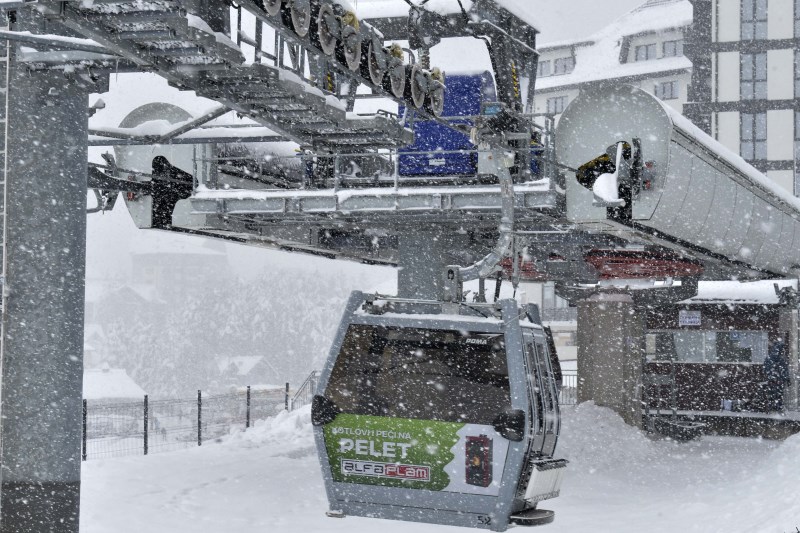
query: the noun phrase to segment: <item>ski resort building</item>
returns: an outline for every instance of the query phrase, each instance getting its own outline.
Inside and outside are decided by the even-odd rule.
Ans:
[[[692,121],[777,183],[796,195],[800,194],[800,177],[797,163],[800,155],[800,70],[798,66],[800,35],[800,3],[796,0],[692,0],[694,7],[694,26],[687,40],[686,53],[695,65],[689,97],[691,102],[684,112]]]
[[[645,89],[685,115],[705,131],[787,190],[800,195],[800,175],[797,162],[800,157],[800,73],[797,47],[800,37],[800,3],[796,0],[733,0],[721,2],[702,0],[650,0],[593,35],[568,41],[541,45],[535,112],[559,115],[577,95],[582,87],[626,83]]]
[[[592,35],[568,41],[548,43],[539,46],[539,56],[535,112],[558,116],[583,88],[601,85],[633,84],[655,95],[680,112],[687,101],[688,89],[691,80],[692,64],[684,54],[684,37],[692,21],[692,6],[688,0],[650,0]]]
[[[768,280],[748,283],[730,282],[700,282],[698,295],[678,303],[654,306],[647,309],[644,340],[645,364],[643,378],[643,401],[650,409],[670,412],[673,406],[680,416],[700,419],[711,427],[708,431],[741,435],[785,436],[799,430],[797,415],[791,411],[788,416],[775,413],[774,397],[770,394],[765,364],[770,347],[777,341],[788,337],[789,325],[781,320],[782,303],[775,289],[776,282]],[[793,388],[785,388],[782,404],[790,408],[796,404]],[[796,288],[797,281],[783,281],[776,284],[781,288]],[[796,360],[789,362],[791,373],[797,373]]]

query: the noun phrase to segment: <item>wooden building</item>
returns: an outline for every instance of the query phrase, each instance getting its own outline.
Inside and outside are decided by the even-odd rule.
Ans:
[[[648,308],[646,316],[644,384],[643,398],[651,410],[659,409],[668,412],[674,407],[683,416],[694,415],[707,421],[711,418],[741,418],[754,419],[768,417],[766,382],[763,366],[769,347],[780,337],[786,339],[788,334],[779,328],[781,307],[772,280],[752,283],[724,282],[701,283],[700,293],[695,297],[676,304]],[[780,286],[796,286],[796,282],[780,282]],[[759,433],[756,427],[746,433]]]

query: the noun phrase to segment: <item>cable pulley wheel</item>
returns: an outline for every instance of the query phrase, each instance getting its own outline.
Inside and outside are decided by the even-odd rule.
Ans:
[[[312,17],[311,0],[292,0],[288,7],[291,26],[295,33],[301,37],[306,37],[308,34],[310,29]]]
[[[357,30],[353,27],[349,25],[343,25],[341,32],[341,41],[339,47],[340,55],[340,59],[347,67],[351,71],[358,71],[361,65],[361,38]]]
[[[404,64],[400,60],[396,61],[392,61],[389,67],[384,83],[384,88],[397,98],[403,98],[406,85],[406,69]]]
[[[317,17],[317,36],[321,50],[326,56],[333,56],[336,50],[337,42],[337,36],[340,32],[340,23],[334,12],[330,4],[322,4]]]
[[[442,116],[444,109],[444,104],[445,86],[440,82],[432,80],[428,96],[425,103],[425,110],[437,118]]]
[[[382,85],[388,66],[388,61],[384,50],[382,44],[373,39],[364,45],[364,61],[362,65],[362,75],[369,78],[374,85]]]
[[[426,100],[429,81],[425,72],[419,64],[408,67],[407,80],[405,95],[406,100],[410,101],[414,107],[418,109],[422,108]]]
[[[266,12],[269,16],[276,16],[280,13],[281,9],[282,0],[262,0],[263,7]]]

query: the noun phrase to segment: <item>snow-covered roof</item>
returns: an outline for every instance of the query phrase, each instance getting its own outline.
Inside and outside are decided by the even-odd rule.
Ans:
[[[591,36],[575,40],[550,43],[545,47],[540,47],[540,51],[562,48],[575,49],[575,68],[570,74],[544,77],[537,79],[537,90],[545,90],[577,85],[594,81],[651,75],[656,75],[660,72],[671,72],[691,69],[692,65],[688,58],[681,56],[635,62],[622,63],[620,59],[622,47],[626,38],[642,34],[663,32],[672,29],[684,28],[692,23],[693,11],[689,0],[651,0],[624,15]]]
[[[165,303],[158,288],[151,284],[129,284],[117,288],[108,292],[108,297],[112,297],[122,301],[129,300],[133,297],[137,298],[141,301],[149,304],[158,303]]]
[[[779,303],[778,297],[773,286],[777,283],[780,288],[791,287],[797,289],[797,280],[760,280],[751,282],[723,281],[699,281],[698,293],[695,297],[679,302],[683,304],[747,304],[774,305]]]
[[[107,366],[101,369],[88,369],[84,371],[83,382],[83,398],[89,400],[128,400],[133,399],[142,400],[146,392],[129,377],[124,369],[110,369]]]
[[[222,372],[226,371],[232,364],[235,367],[239,376],[246,376],[263,358],[263,356],[235,356],[231,357],[219,357],[216,362],[218,369]]]
[[[90,341],[93,339],[105,339],[105,333],[102,326],[98,324],[91,324],[87,323],[84,327],[84,339]]]

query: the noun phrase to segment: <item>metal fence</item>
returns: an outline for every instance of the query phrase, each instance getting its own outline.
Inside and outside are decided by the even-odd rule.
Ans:
[[[288,385],[283,389],[253,390],[249,387],[245,390],[229,394],[204,396],[200,390],[196,398],[189,399],[151,400],[145,395],[141,401],[118,403],[83,400],[83,460],[155,453],[195,446],[228,434],[233,430],[249,428],[256,420],[268,419],[286,408],[296,409],[311,402],[319,381],[319,371],[311,373],[292,395]],[[560,405],[575,405],[577,401],[577,371],[564,371],[559,397]]]
[[[562,371],[562,385],[559,394],[559,405],[577,405],[577,386],[578,382],[577,375],[577,371],[573,370]]]
[[[204,395],[199,390],[196,398],[173,400],[151,400],[145,395],[141,401],[118,403],[83,400],[83,460],[145,454],[174,450],[202,444],[228,434],[233,430],[249,428],[256,420],[268,419],[287,407],[298,408],[310,402],[314,392],[318,373],[313,372],[292,397],[288,384],[285,389],[248,389],[229,394],[219,395]]]

